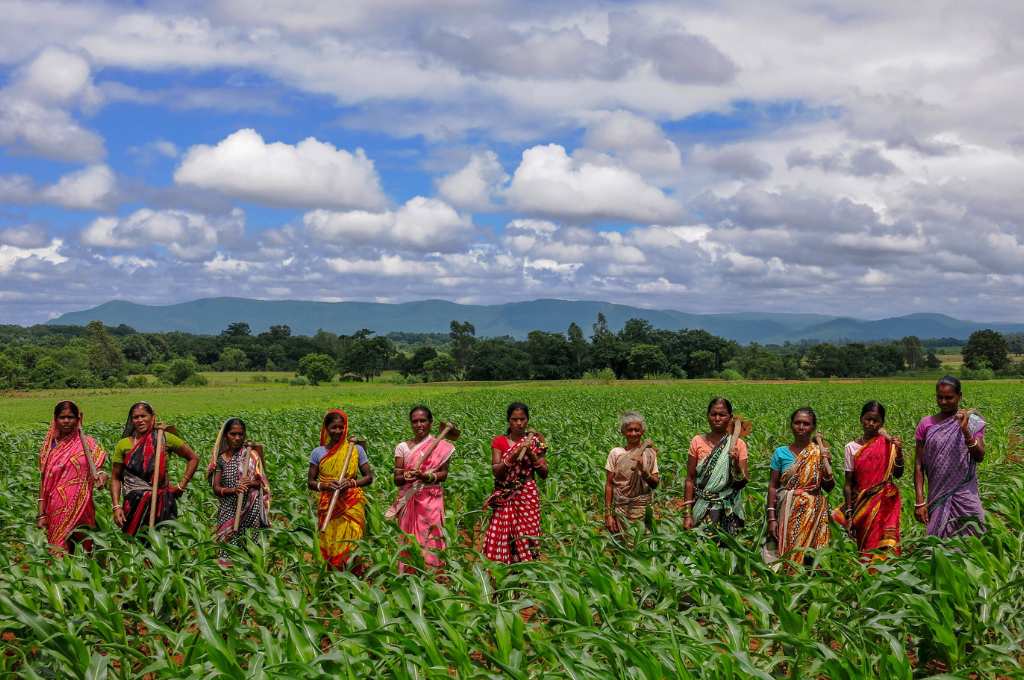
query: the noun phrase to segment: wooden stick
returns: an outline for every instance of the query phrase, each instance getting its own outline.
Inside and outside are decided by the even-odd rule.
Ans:
[[[155,527],[159,477],[161,458],[163,453],[164,443],[164,428],[158,428],[157,433],[157,443],[155,455],[153,478],[151,492],[151,501],[149,517],[149,526],[151,530]]]
[[[89,446],[86,437],[80,428],[79,430],[79,437],[82,444],[85,455],[89,468],[90,484],[94,484],[98,478],[98,473],[92,455],[92,451]]]
[[[237,495],[236,508],[233,526],[233,532],[238,533],[240,521],[244,498],[247,494],[248,488],[236,494]],[[239,481],[245,478],[242,472],[241,465],[242,461],[239,461]],[[251,455],[248,448],[244,448],[247,460]]]
[[[353,442],[346,442],[349,447],[345,458],[337,481],[340,483],[345,477],[352,453],[357,450],[357,445]],[[332,495],[332,497],[320,531],[324,532],[332,514],[341,489],[335,489]]]

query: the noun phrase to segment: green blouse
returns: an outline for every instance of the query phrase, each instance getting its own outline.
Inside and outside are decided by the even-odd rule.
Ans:
[[[125,437],[118,441],[114,449],[113,455],[112,459],[114,463],[125,464],[125,456],[132,451],[133,446],[131,437]],[[179,437],[169,432],[165,432],[165,450],[169,452],[176,453],[180,451],[182,447],[186,446],[185,441]]]

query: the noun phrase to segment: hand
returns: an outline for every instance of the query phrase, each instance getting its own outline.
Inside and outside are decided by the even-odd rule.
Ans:
[[[772,519],[768,521],[768,534],[772,537],[778,542],[778,524],[776,520]]]
[[[171,491],[176,497],[180,497],[185,493],[185,488],[179,484],[174,486]]]
[[[969,413],[965,410],[962,409],[957,411],[955,416],[965,437],[970,436],[969,427]]]
[[[902,439],[898,436],[894,436],[890,440],[895,447],[896,447],[897,451],[902,451],[903,445]]]
[[[126,524],[126,517],[122,508],[118,507],[119,508],[114,509],[113,515],[116,526],[122,527]]]
[[[929,520],[929,515],[927,505],[923,505],[914,508],[914,516],[919,522],[923,524],[927,524]]]
[[[620,529],[618,522],[613,515],[610,514],[605,516],[605,526],[608,531],[612,533],[618,533]]]
[[[684,516],[683,521],[683,528],[689,530],[693,529],[694,523],[693,516],[688,514],[688,515]]]
[[[355,479],[345,478],[338,483],[338,489],[343,491],[355,486]]]
[[[43,514],[39,516],[38,515],[36,523],[37,527],[41,529],[45,529],[48,523],[46,514]]]
[[[104,471],[100,471],[94,481],[94,488],[102,488],[106,486],[109,480],[108,474]]]

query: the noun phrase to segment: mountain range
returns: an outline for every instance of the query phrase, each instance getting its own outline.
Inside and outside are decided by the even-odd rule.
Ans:
[[[530,330],[564,332],[572,321],[578,324],[588,336],[599,312],[604,314],[612,331],[620,329],[629,318],[644,319],[660,329],[699,329],[743,343],[756,342],[767,344],[806,340],[833,341],[863,341],[895,339],[914,334],[920,338],[966,338],[974,331],[987,327],[1004,333],[1024,331],[1024,324],[963,321],[941,314],[920,313],[876,320],[868,320],[812,314],[756,313],[695,314],[678,311],[646,309],[604,302],[547,299],[491,305],[465,305],[442,300],[427,300],[405,303],[281,301],[223,297],[202,299],[170,305],[153,306],[115,300],[90,309],[67,313],[51,320],[50,324],[83,325],[95,319],[109,326],[125,324],[143,332],[181,331],[196,334],[217,335],[232,322],[245,321],[256,334],[276,324],[287,324],[295,335],[312,335],[321,329],[347,335],[365,327],[381,335],[392,331],[446,333],[452,320],[472,322],[478,337],[509,336],[524,338]]]

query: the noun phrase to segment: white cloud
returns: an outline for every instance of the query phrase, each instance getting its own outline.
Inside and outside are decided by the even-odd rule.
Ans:
[[[4,244],[24,248],[39,248],[43,246],[47,243],[47,236],[46,231],[41,227],[32,223],[0,229],[0,244]]]
[[[621,219],[642,222],[670,219],[679,212],[679,206],[659,189],[647,183],[639,174],[609,159],[604,165],[589,161],[578,161],[570,157],[561,145],[549,144],[525,150],[506,193],[506,198],[512,206],[520,210],[574,220]]]
[[[244,213],[237,208],[226,218],[212,219],[204,215],[176,210],[155,211],[151,209],[140,209],[126,217],[103,217],[95,220],[81,233],[81,241],[88,246],[116,249],[144,249],[152,245],[162,245],[174,256],[183,260],[198,260],[213,254],[221,243],[240,238],[244,230]]]
[[[108,204],[116,188],[116,181],[113,173],[107,165],[93,165],[62,177],[54,185],[44,188],[40,193],[40,199],[74,209],[101,209]]]
[[[63,243],[61,239],[53,239],[47,247],[25,248],[14,245],[4,244],[0,245],[0,274],[7,274],[18,264],[35,260],[52,264],[62,264],[68,261],[67,257],[61,254],[60,250]]]
[[[442,197],[455,206],[471,209],[484,210],[493,208],[492,200],[497,190],[508,180],[508,176],[501,165],[496,154],[492,150],[474,154],[463,168],[441,179],[438,183],[438,190]]]
[[[231,197],[282,206],[375,209],[387,204],[373,163],[360,148],[354,154],[311,137],[293,145],[280,142],[266,143],[254,129],[242,129],[228,136],[215,146],[199,145],[190,147],[173,177],[177,183],[218,191]]]
[[[405,259],[397,255],[383,255],[376,260],[336,258],[328,258],[324,261],[334,272],[344,275],[354,274],[373,277],[404,278],[428,276],[437,273],[436,267],[421,261]]]
[[[214,259],[203,263],[204,270],[215,275],[231,276],[248,272],[256,266],[255,263],[226,256],[218,252]]]
[[[362,211],[337,212],[324,210],[316,210],[305,214],[303,220],[306,230],[313,239],[330,243],[375,245],[384,247],[412,249],[431,251],[449,251],[464,248],[474,232],[472,220],[441,200],[416,196],[408,201],[396,211],[377,213]]]
[[[611,112],[603,112],[588,126],[584,141],[586,148],[609,153],[620,159],[626,166],[645,176],[652,176],[656,178],[672,178],[682,170],[681,155],[677,145],[667,138],[659,126],[650,120],[627,111],[620,110]]]

